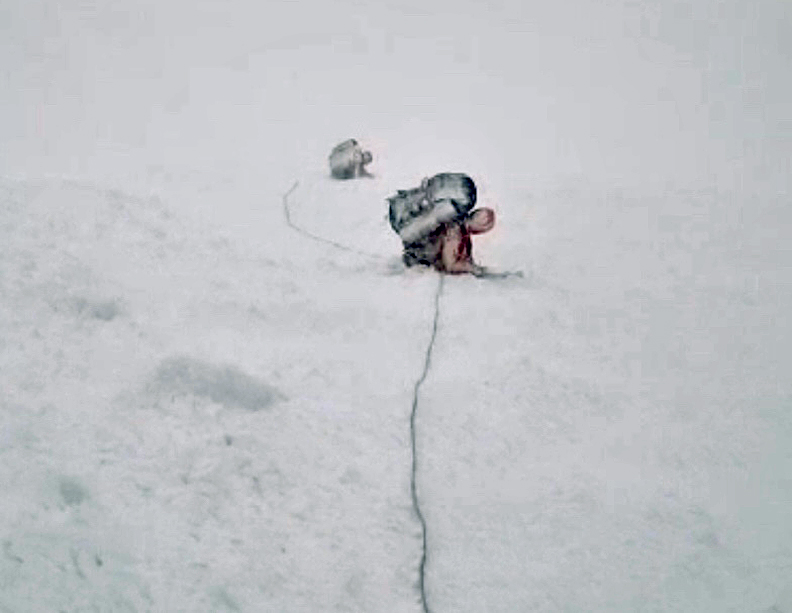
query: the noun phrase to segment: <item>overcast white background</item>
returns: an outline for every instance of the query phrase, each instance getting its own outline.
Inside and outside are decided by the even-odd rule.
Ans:
[[[0,0],[0,611],[422,611],[417,586],[422,534],[410,500],[410,409],[432,329],[437,274],[396,269],[401,244],[385,222],[385,196],[441,171],[467,172],[477,181],[480,202],[498,212],[497,228],[475,240],[474,254],[483,265],[526,273],[521,280],[446,279],[431,365],[421,390],[416,418],[419,499],[427,524],[426,595],[431,612],[597,611],[792,612],[792,421],[790,395],[792,284],[790,237],[792,10],[785,0],[668,2],[338,2]],[[352,136],[374,152],[373,179],[342,183],[327,179],[326,157],[334,144]],[[281,200],[293,183],[292,220],[306,230],[365,253],[349,253],[309,239],[286,226]]]

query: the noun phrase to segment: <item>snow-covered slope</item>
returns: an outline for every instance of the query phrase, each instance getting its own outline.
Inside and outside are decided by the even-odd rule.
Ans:
[[[391,277],[342,257],[329,260],[322,245],[284,249],[287,242],[239,248],[220,235],[202,231],[176,218],[163,202],[66,182],[6,182],[3,186],[3,460],[4,504],[3,605],[10,610],[287,610],[403,610],[412,602],[417,541],[409,495],[410,449],[407,424],[415,380],[429,332],[432,278]]]
[[[482,286],[468,279],[452,279],[446,288],[432,374],[425,386],[422,419],[425,493],[432,557],[429,574],[436,610],[755,611],[789,608],[790,429],[786,355],[790,337],[783,324],[790,300],[789,265],[767,260],[786,257],[783,237],[766,220],[789,225],[789,210],[785,201],[734,201],[734,194],[686,192],[659,194],[600,193],[583,188],[533,196],[522,217],[551,231],[545,247],[531,247],[534,274],[528,287]],[[590,205],[577,223],[568,223],[583,201]]]
[[[0,13],[0,539],[0,611],[420,611],[421,529],[411,502],[410,412],[432,332],[437,275],[398,269],[399,243],[385,221],[385,196],[438,171],[464,171],[476,178],[481,202],[499,213],[495,230],[475,239],[474,252],[482,264],[526,273],[500,282],[455,276],[444,281],[430,367],[417,398],[416,429],[417,492],[427,527],[426,594],[431,611],[792,611],[790,335],[785,316],[792,308],[792,257],[786,243],[790,225],[790,18],[785,2],[500,3],[320,2],[58,2],[10,0]],[[375,152],[374,178],[340,184],[325,177],[326,156],[337,141],[354,136]]]

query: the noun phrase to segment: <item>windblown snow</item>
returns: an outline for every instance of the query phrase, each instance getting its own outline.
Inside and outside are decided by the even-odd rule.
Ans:
[[[431,612],[720,611],[792,613],[792,337],[787,320],[792,309],[790,72],[792,16],[784,0],[703,2],[415,3],[118,0],[110,3],[8,0],[0,10],[0,553],[0,611],[299,611],[420,612],[419,563],[425,552],[425,602]],[[387,224],[386,196],[443,170],[469,173],[498,217],[494,231],[474,239],[474,258],[496,270],[523,270],[522,279],[445,278],[433,337],[436,273],[400,268],[400,241]],[[352,136],[373,152],[372,177],[343,182],[329,179],[326,156],[336,143]],[[431,361],[417,393],[414,458],[410,426],[413,396],[431,340]],[[417,497],[426,526],[426,551],[410,494],[414,459]]]

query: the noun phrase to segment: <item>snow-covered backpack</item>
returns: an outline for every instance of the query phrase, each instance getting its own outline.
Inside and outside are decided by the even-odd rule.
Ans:
[[[370,152],[364,151],[355,139],[349,139],[334,147],[329,157],[329,163],[332,176],[337,179],[351,179],[366,173],[364,171],[364,166],[372,161],[372,156]]]
[[[475,206],[477,193],[475,184],[470,177],[462,173],[440,173],[430,178],[424,179],[420,187],[407,190],[399,190],[395,195],[388,198],[390,225],[406,245],[414,243],[429,235],[443,224],[456,219],[461,219]]]

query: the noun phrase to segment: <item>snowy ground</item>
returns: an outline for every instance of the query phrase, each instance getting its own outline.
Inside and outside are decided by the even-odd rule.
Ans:
[[[432,331],[437,275],[397,269],[399,242],[384,220],[386,195],[443,169],[470,172],[499,218],[494,232],[476,239],[475,254],[487,266],[525,271],[522,280],[445,279],[430,368],[416,410],[417,488],[427,527],[426,593],[430,611],[679,611],[792,612],[792,403],[790,397],[792,278],[790,178],[792,21],[786,2],[562,2],[534,8],[502,4],[309,2],[61,2],[8,0],[0,6],[0,577],[0,611],[417,611],[421,530],[410,500],[410,410]],[[325,177],[326,156],[336,141],[356,136],[375,152],[374,178],[341,184]],[[282,198],[299,181],[288,201],[295,225],[356,252],[312,240],[286,226]]]

